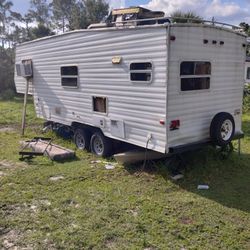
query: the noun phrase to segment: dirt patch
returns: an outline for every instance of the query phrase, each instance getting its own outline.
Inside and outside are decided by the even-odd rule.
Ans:
[[[20,235],[21,236],[19,232],[15,230],[10,230],[10,231],[4,234],[0,237],[2,244],[3,249],[18,249],[17,246],[20,239]]]
[[[11,169],[24,168],[28,166],[24,163],[19,163],[13,162],[6,160],[0,160],[0,169],[2,170],[6,169],[5,170]]]
[[[1,171],[0,172],[0,177],[6,176],[7,174],[5,172]]]
[[[6,250],[33,250],[34,248],[33,246],[27,245],[27,246],[23,244],[22,238],[23,238],[22,234],[19,231],[15,230],[10,230],[5,233],[3,233],[0,237],[1,245],[1,249]]]
[[[0,128],[0,133],[13,132],[15,131],[15,129],[11,127],[3,127],[5,128]]]

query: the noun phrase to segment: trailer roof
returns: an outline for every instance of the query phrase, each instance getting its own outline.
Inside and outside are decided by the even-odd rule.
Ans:
[[[173,26],[184,27],[197,27],[212,28],[237,34],[238,35],[242,36],[247,37],[240,29],[239,27],[235,26],[231,26],[227,24],[222,23],[216,23],[221,25],[221,26],[202,23],[166,23],[162,24],[149,25],[135,26],[127,26],[111,27],[88,29],[75,30],[67,32],[60,34],[49,36],[37,39],[19,44],[16,45],[18,46],[33,43],[35,43],[43,40],[52,39],[58,37],[65,36],[71,34],[77,33],[92,32],[101,31],[99,32],[113,31],[125,29],[137,29],[158,28],[165,28]],[[142,21],[145,19],[142,19],[138,21]],[[227,25],[227,27],[226,27],[223,25]],[[148,20],[150,19],[146,19],[144,20]]]

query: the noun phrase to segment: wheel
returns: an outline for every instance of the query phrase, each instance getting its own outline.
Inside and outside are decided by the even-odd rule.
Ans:
[[[76,129],[74,135],[74,141],[78,149],[85,150],[83,149],[89,150],[90,146],[90,134],[87,130],[81,129]]]
[[[108,138],[104,136],[101,132],[97,132],[92,135],[90,144],[91,150],[91,152],[97,155],[97,156],[106,157],[112,155],[112,141]]]
[[[213,119],[210,128],[210,136],[214,144],[222,147],[230,143],[234,135],[235,129],[235,124],[234,119],[231,114],[223,112],[220,113],[218,113]]]

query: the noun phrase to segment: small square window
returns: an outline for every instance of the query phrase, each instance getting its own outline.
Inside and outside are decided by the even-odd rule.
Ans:
[[[64,87],[71,87],[76,88],[78,85],[78,67],[76,66],[64,66],[62,67],[61,68],[61,85]]]
[[[150,83],[152,80],[152,63],[148,62],[142,62],[138,63],[131,63],[130,66],[130,80],[133,82],[141,82]]]
[[[210,62],[202,61],[185,61],[181,63],[180,67],[181,87],[181,91],[189,91],[198,90],[209,89],[210,87],[211,64]]]
[[[105,97],[92,97],[93,99],[93,111],[96,112],[103,113],[107,113],[107,98]]]

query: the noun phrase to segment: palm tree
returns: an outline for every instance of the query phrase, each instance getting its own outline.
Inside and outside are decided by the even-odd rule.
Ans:
[[[172,19],[173,22],[178,23],[202,23],[203,20],[204,19],[195,13],[191,11],[188,12],[176,11],[170,15]]]

